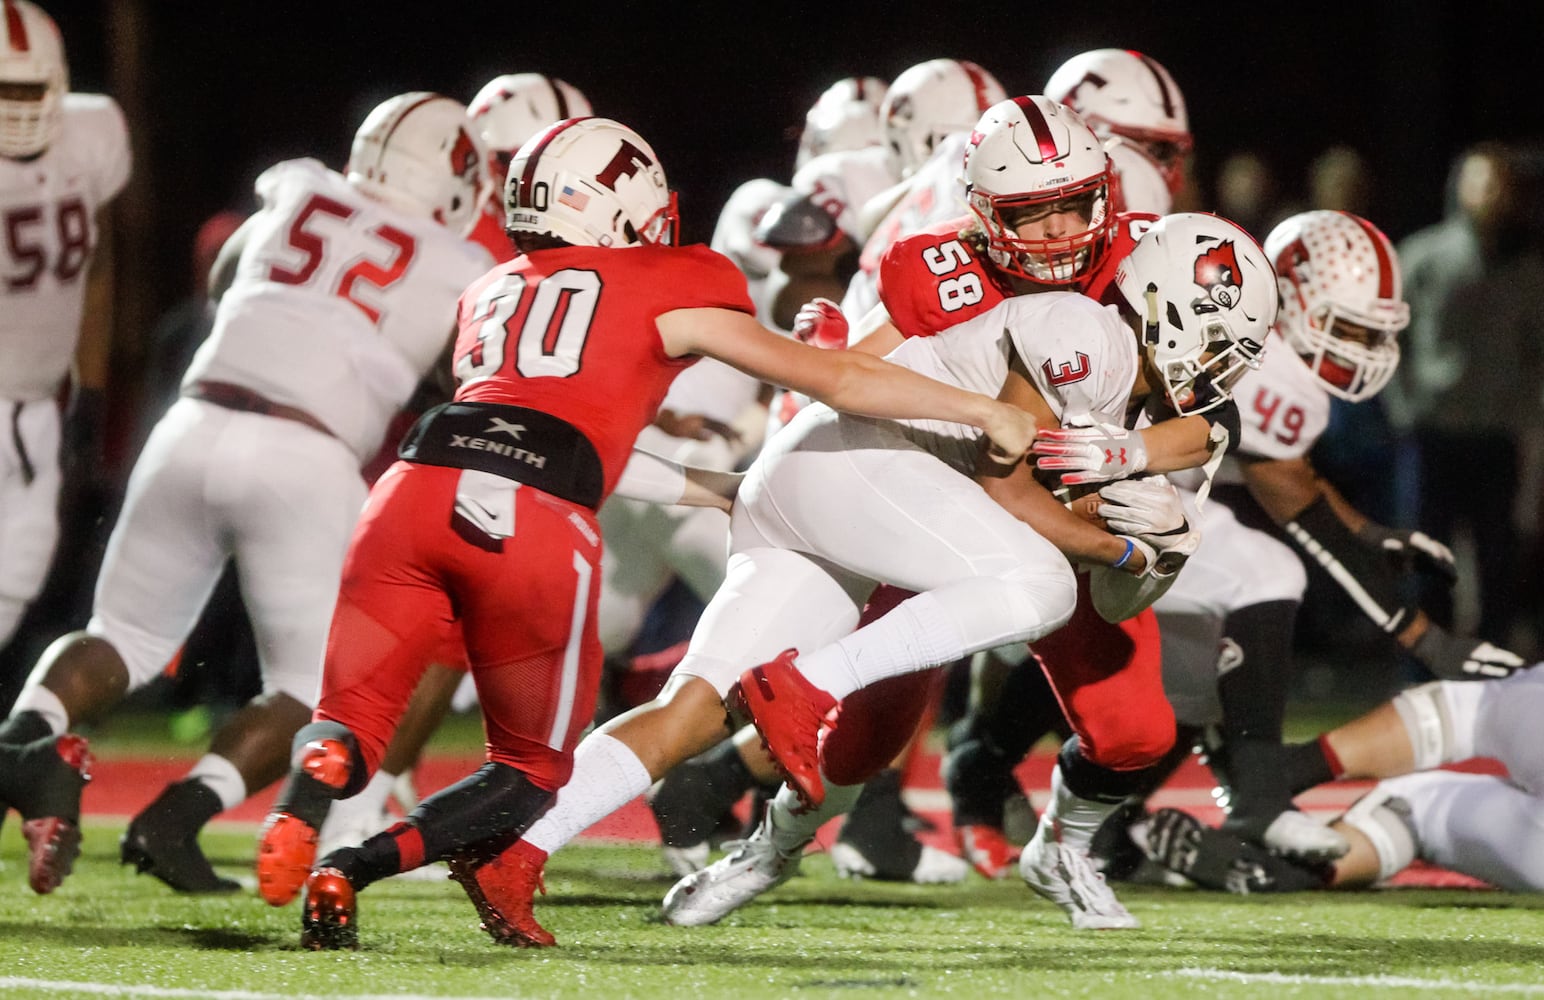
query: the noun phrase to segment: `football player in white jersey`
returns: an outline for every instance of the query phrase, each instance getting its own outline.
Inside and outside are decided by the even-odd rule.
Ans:
[[[1184,96],[1167,69],[1150,56],[1134,50],[1111,48],[1085,51],[1064,62],[1047,81],[1044,94],[1080,112],[1105,143],[1118,178],[1117,201],[1120,210],[1168,214],[1185,184],[1184,163],[1193,146]]]
[[[854,323],[878,304],[877,277],[880,258],[894,241],[933,223],[959,216],[966,210],[963,168],[969,133],[984,112],[1007,96],[999,81],[985,69],[965,60],[937,59],[914,65],[899,75],[879,110],[887,144],[896,163],[900,181],[854,207],[858,214],[856,236],[861,248],[857,270],[850,277],[840,295],[827,296],[840,301],[843,313]]]
[[[458,293],[492,263],[486,252],[465,239],[485,198],[486,153],[461,104],[433,93],[409,93],[388,100],[373,110],[356,133],[346,174],[309,159],[282,161],[255,182],[262,205],[223,249],[212,285],[220,295],[213,330],[188,367],[180,398],[157,425],[137,462],[98,577],[92,616],[85,630],[61,637],[43,654],[5,725],[6,732],[32,744],[0,747],[1,796],[28,817],[45,801],[52,835],[31,840],[35,890],[48,892],[68,871],[77,850],[80,777],[29,751],[107,713],[122,697],[156,678],[187,636],[227,559],[234,558],[259,647],[264,691],[216,731],[209,752],[132,821],[122,841],[122,858],[184,892],[233,891],[238,883],[215,875],[194,837],[207,820],[281,777],[288,768],[291,737],[309,718],[344,554],[366,493],[359,468],[376,454],[388,422],[448,349]]]
[[[1388,880],[1418,859],[1517,892],[1544,892],[1544,854],[1539,839],[1544,826],[1544,755],[1535,731],[1544,705],[1544,664],[1537,663],[1501,679],[1432,682],[1400,693],[1394,699],[1306,744],[1291,747],[1285,765],[1294,793],[1331,779],[1382,779],[1331,825],[1348,842],[1348,851],[1328,865],[1297,864],[1174,809],[1158,810],[1150,823],[1149,848],[1157,858],[1204,887],[1233,892],[1290,891],[1321,887],[1360,888]],[[1476,758],[1500,762],[1506,774],[1471,773],[1446,767]]]
[[[0,7],[0,235],[0,401],[6,426],[0,437],[0,648],[11,639],[23,614],[43,586],[58,537],[61,431],[57,395],[68,377],[72,428],[92,437],[100,421],[107,370],[112,288],[109,220],[104,207],[126,186],[132,166],[129,139],[122,112],[110,96],[70,92],[64,44],[52,19],[30,0],[4,0]],[[64,456],[91,463],[92,455]]]
[[[1218,726],[1230,798],[1226,829],[1281,853],[1319,861],[1345,852],[1347,844],[1337,833],[1292,807],[1293,791],[1281,766],[1281,733],[1291,671],[1293,623],[1308,580],[1297,548],[1324,568],[1378,628],[1441,677],[1503,675],[1523,662],[1505,650],[1451,636],[1402,595],[1400,569],[1413,565],[1451,576],[1452,554],[1422,533],[1384,528],[1355,510],[1313,468],[1308,453],[1328,424],[1332,396],[1354,402],[1371,398],[1389,381],[1399,361],[1397,335],[1408,320],[1397,257],[1389,240],[1367,220],[1341,211],[1311,211],[1284,220],[1264,242],[1277,272],[1282,299],[1280,320],[1262,368],[1243,377],[1235,391],[1242,419],[1241,447],[1219,469],[1211,501],[1196,517],[1205,539],[1180,581],[1155,605],[1162,632],[1165,688],[1190,744],[1203,726]]]

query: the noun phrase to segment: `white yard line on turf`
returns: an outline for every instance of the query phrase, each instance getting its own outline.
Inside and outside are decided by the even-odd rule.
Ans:
[[[189,1000],[510,1000],[510,995],[491,997],[449,995],[391,994],[302,994],[265,992],[241,990],[219,990],[157,987],[159,986],[46,980],[0,975],[0,989],[22,989],[78,995],[132,996]]]
[[[1325,976],[1272,973],[1248,973],[1219,969],[1197,968],[1185,968],[1162,973],[1167,976],[1251,984],[1335,986],[1383,988],[1407,990],[1439,990],[1460,991],[1470,994],[1491,993],[1544,995],[1544,984],[1516,983],[1486,983],[1380,975],[1352,976]]]

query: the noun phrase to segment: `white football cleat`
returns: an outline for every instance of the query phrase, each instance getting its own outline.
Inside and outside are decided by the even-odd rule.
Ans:
[[[949,884],[963,882],[971,868],[970,863],[962,858],[928,845],[921,845],[915,863],[901,880],[882,872],[857,846],[839,840],[830,847],[830,855],[839,875],[845,878],[876,878],[907,881],[917,884]]]
[[[803,852],[802,847],[791,854],[784,854],[772,842],[762,825],[748,839],[725,844],[730,852],[713,864],[678,881],[661,902],[664,923],[675,926],[700,926],[714,923],[739,907],[788,880],[798,871]]]
[[[707,865],[710,854],[710,843],[705,840],[687,847],[674,847],[662,844],[662,858],[672,874],[679,878],[685,877],[701,870]]]
[[[1020,858],[1020,875],[1033,891],[1059,906],[1068,914],[1074,929],[1128,929],[1140,927],[1139,922],[1118,900],[1101,873],[1094,870],[1086,853],[1037,835],[1025,846]]]
[[[1307,861],[1329,861],[1342,857],[1350,848],[1349,842],[1341,834],[1318,819],[1296,809],[1287,809],[1275,818],[1266,829],[1261,839],[1262,846],[1285,856]]]

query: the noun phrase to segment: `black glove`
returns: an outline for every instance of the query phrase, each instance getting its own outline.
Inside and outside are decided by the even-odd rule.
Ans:
[[[1412,655],[1440,680],[1482,680],[1506,677],[1525,666],[1523,659],[1515,654],[1486,642],[1454,636],[1433,622],[1411,650]]]
[[[1418,530],[1393,529],[1368,521],[1357,533],[1357,538],[1368,547],[1387,553],[1405,568],[1431,573],[1441,578],[1450,586],[1457,581],[1457,571],[1453,553],[1445,544]]]

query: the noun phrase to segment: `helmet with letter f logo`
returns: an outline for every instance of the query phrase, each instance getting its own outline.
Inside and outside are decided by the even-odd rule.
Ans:
[[[559,121],[531,138],[517,151],[505,182],[506,229],[519,246],[522,234],[549,236],[575,246],[619,247],[674,243],[677,218],[676,201],[653,149],[638,133],[614,120],[592,117]]]

